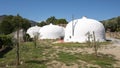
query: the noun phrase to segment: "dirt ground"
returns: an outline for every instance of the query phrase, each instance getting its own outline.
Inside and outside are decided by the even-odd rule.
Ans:
[[[106,54],[109,54],[114,55],[117,60],[119,60],[115,66],[116,67],[120,67],[120,39],[110,38],[106,38],[112,41],[112,44],[110,44],[106,47],[99,50],[99,52]]]
[[[113,55],[115,57],[115,59],[117,59],[118,61],[116,62],[116,64],[113,65],[115,68],[120,68],[120,39],[111,38],[109,36],[107,37],[108,40],[111,40],[111,44],[106,45],[99,49],[98,52],[103,53],[103,54],[110,54]],[[73,52],[73,53],[77,53],[77,52],[88,52],[88,53],[93,53],[93,49],[90,48],[84,48],[84,49],[81,49],[81,48],[76,48],[71,51],[71,50],[63,48],[63,49],[59,49],[59,48],[55,47],[56,48],[58,49],[58,51],[65,51],[65,52],[71,52],[72,53]],[[54,61],[50,63],[57,63],[57,65],[55,65],[55,67],[58,66],[58,68],[79,68],[78,64],[74,64],[72,66],[66,66],[65,64],[56,61]],[[82,62],[83,63],[83,67],[82,68],[84,68],[84,66],[86,66],[87,65],[88,68],[89,68],[89,66],[92,66],[96,68],[102,68],[98,66],[92,65],[92,64],[87,64],[85,62]],[[49,68],[51,68],[50,66]],[[54,68],[54,65],[53,68]],[[81,62],[81,61],[80,61]]]

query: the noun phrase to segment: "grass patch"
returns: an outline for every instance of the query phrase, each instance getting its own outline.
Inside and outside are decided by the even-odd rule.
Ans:
[[[88,63],[95,64],[101,66],[103,68],[113,67],[113,65],[117,60],[114,59],[114,56],[106,54],[99,54],[99,56],[97,57],[93,54],[76,54],[76,56],[78,56],[80,60],[84,61]]]
[[[116,61],[112,55],[110,55],[104,54],[106,55],[102,54],[98,54],[100,55],[97,57],[93,54],[72,54],[64,52],[62,52],[58,53],[59,56],[57,60],[63,62],[67,65],[71,65],[73,63],[77,63],[79,59],[80,60],[85,61],[85,62],[89,64],[89,63],[92,64],[101,66],[103,68],[113,67],[113,65]]]
[[[77,47],[83,48],[88,46],[84,43],[57,43],[52,45],[58,46],[70,48],[74,47],[75,48],[79,48]]]
[[[104,42],[98,42],[102,45],[106,45],[111,44],[111,41],[108,41]]]
[[[37,61],[36,62],[36,63],[34,62],[29,63],[25,63],[27,61],[33,60],[37,60],[42,60],[42,59],[44,56],[42,54],[45,48],[40,47],[36,48],[34,48],[34,43],[32,42],[24,42],[26,43],[21,43],[20,48],[20,62],[23,62],[23,64],[22,64],[18,67],[23,68],[32,68],[30,67],[35,68],[45,68],[46,67],[44,63],[38,64],[37,63]],[[12,66],[15,66],[16,58],[16,48],[13,48],[11,51],[4,55],[4,57],[0,59],[0,67],[4,67],[3,68],[7,66],[5,65],[7,65],[12,68]]]
[[[75,47],[78,48],[78,47],[82,48],[89,47],[87,43],[56,43],[52,45],[58,46],[67,47],[67,48],[71,47]],[[104,42],[99,42],[100,45],[106,45],[111,44],[111,41],[108,41]]]
[[[81,60],[91,64],[95,64],[101,66],[102,68],[106,68],[111,67],[113,66],[111,65],[115,63],[114,57],[110,55],[108,55],[100,54],[98,58],[96,58],[93,54],[81,53],[75,53],[69,52],[69,50],[71,51],[76,49],[77,48],[84,48],[88,47],[87,44],[83,43],[62,43],[52,44],[53,41],[56,41],[54,40],[41,40],[43,41],[39,41],[38,40],[37,45],[35,49],[34,44],[33,42],[27,42],[21,43],[20,48],[20,62],[22,62],[22,64],[17,68],[47,68],[47,65],[46,64],[52,61],[57,60],[64,63],[69,66],[69,65],[74,64],[79,64],[79,61],[77,60]],[[0,67],[5,68],[7,64],[8,68],[15,68],[16,54],[16,48],[13,48],[13,49],[4,55],[3,58],[0,58]],[[60,48],[65,48],[66,50],[69,49],[67,53],[67,51],[61,52]],[[104,42],[100,44],[106,44],[106,45],[110,43],[108,42]],[[59,46],[58,48],[54,48],[54,46]]]
[[[59,58],[58,56],[57,60],[63,62],[68,66],[73,65],[71,64],[77,62],[78,59],[79,58],[74,55],[69,54],[71,53],[61,52],[59,53],[58,54]]]
[[[58,52],[59,58],[58,60],[65,62],[65,63],[74,62],[78,60],[78,59],[79,58],[74,55],[69,54],[71,53],[61,52],[59,54]]]

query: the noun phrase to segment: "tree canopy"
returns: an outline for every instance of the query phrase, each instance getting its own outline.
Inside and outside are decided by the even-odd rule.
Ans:
[[[61,24],[65,24],[69,23],[65,20],[67,19],[60,18],[62,19],[58,19],[53,16],[50,17],[45,20],[47,21],[43,21],[37,24],[38,26],[42,26],[50,24],[50,23],[58,25]]]
[[[19,14],[15,16],[9,15],[3,18],[2,22],[0,24],[0,33],[4,34],[8,34],[12,33],[12,32],[17,30],[19,26],[19,29],[24,29],[25,32],[31,25],[31,23],[29,22],[30,21],[24,18],[22,18]]]
[[[120,31],[120,16],[116,17],[106,20],[101,21],[105,27],[106,30],[110,30],[111,32]]]
[[[46,20],[47,25],[48,24],[52,23],[53,25],[55,23],[57,19],[53,16],[52,16]]]
[[[56,23],[54,24],[67,24],[68,22],[67,23],[66,19],[57,19]]]
[[[0,49],[3,48],[13,46],[13,44],[12,37],[8,35],[0,35]]]
[[[14,16],[10,15],[5,17],[4,18],[0,24],[0,33],[5,34],[9,34],[13,32],[14,28],[12,22],[13,17]]]

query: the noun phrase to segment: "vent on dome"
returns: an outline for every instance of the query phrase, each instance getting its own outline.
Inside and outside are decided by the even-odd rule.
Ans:
[[[87,17],[85,16],[83,16],[82,19],[87,19]]]

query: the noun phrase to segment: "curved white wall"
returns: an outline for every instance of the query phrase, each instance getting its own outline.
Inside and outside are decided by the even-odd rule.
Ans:
[[[83,19],[77,19],[72,21],[67,24],[65,31],[65,36],[64,41],[67,42],[78,42],[83,43],[81,42],[86,42],[88,38],[86,34],[89,32],[91,33],[89,34],[93,34],[93,30],[94,31],[96,39],[97,40],[101,41],[99,42],[105,41],[105,29],[102,23],[99,22],[93,19],[89,19],[85,17],[81,18]]]
[[[29,34],[31,38],[34,38],[35,34],[39,32],[37,31],[39,31],[41,27],[36,26],[32,26],[34,27],[30,27],[27,31],[27,34]]]
[[[40,33],[39,39],[56,39],[64,36],[64,28],[63,27],[51,24],[49,25],[43,26],[39,31],[39,35]]]

